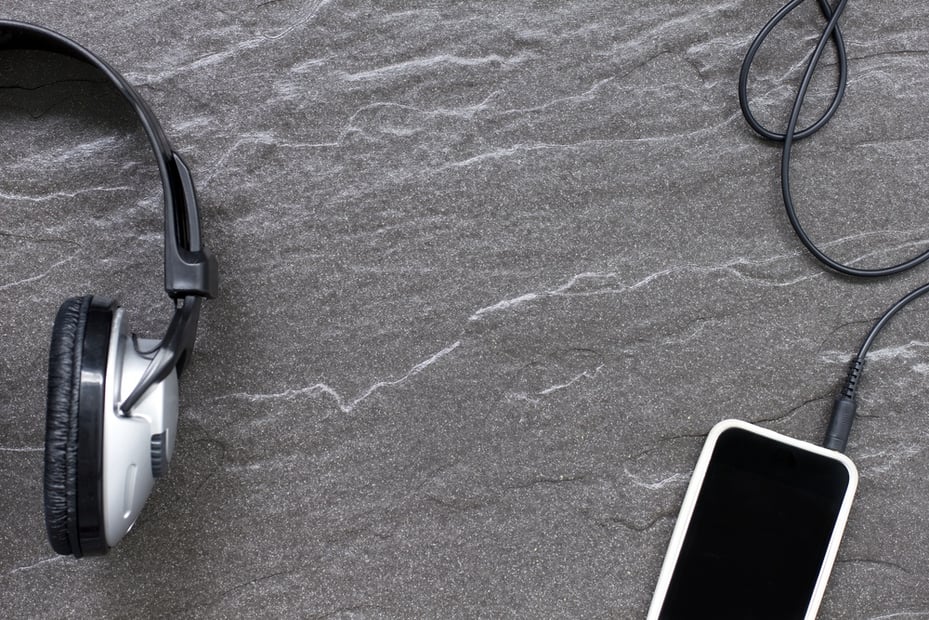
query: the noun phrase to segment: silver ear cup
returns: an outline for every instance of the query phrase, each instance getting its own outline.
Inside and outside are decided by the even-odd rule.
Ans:
[[[159,341],[134,338],[130,336],[124,312],[118,309],[115,318],[107,375],[107,389],[104,431],[104,519],[107,543],[113,547],[131,529],[153,488],[156,478],[166,470],[172,456],[178,416],[178,383],[176,371],[150,388],[133,408],[130,415],[123,415],[118,408],[121,402],[139,383]]]

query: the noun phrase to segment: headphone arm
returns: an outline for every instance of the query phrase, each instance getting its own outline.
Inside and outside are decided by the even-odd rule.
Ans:
[[[120,410],[123,415],[130,415],[131,410],[152,386],[162,381],[175,369],[179,376],[186,366],[193,348],[196,335],[202,298],[195,296],[187,296],[176,301],[175,311],[166,333],[159,345],[153,352],[153,356],[139,383],[120,405]]]

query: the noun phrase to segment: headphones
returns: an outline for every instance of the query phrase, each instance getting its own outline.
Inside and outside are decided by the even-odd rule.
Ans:
[[[176,441],[178,410],[178,377],[191,358],[202,300],[216,296],[218,282],[217,263],[201,242],[198,203],[190,171],[179,155],[174,151],[153,113],[127,81],[105,62],[81,46],[56,32],[26,23],[0,20],[0,50],[38,50],[60,54],[91,65],[107,79],[132,107],[141,122],[155,153],[163,187],[165,208],[164,259],[165,289],[175,306],[174,315],[163,338],[149,341],[130,334],[124,311],[111,299],[98,296],[71,297],[60,307],[53,326],[48,369],[44,487],[45,523],[50,545],[58,554],[79,556],[103,554],[122,539],[135,522],[157,479],[166,472]]]

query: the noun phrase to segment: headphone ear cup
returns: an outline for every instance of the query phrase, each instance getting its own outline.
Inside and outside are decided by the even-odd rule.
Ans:
[[[53,329],[49,355],[47,397],[44,488],[45,523],[50,544],[56,553],[82,555],[77,533],[77,474],[80,385],[83,343],[88,311],[92,298],[86,296],[67,299],[58,310]]]

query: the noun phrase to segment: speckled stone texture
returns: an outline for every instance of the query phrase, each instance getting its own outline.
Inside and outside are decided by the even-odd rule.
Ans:
[[[369,2],[332,0],[82,2],[5,0],[0,15],[56,28],[100,54],[136,84],[195,173],[207,241],[221,262],[221,296],[204,307],[195,360],[182,380],[181,428],[174,463],[130,535],[104,558],[77,561],[54,556],[44,537],[41,488],[46,358],[51,321],[64,297],[90,293],[116,296],[139,334],[160,334],[171,314],[161,288],[161,193],[148,145],[132,118],[92,75],[20,53],[0,55],[0,554],[0,617],[644,618],[687,481],[708,429],[733,416],[803,439],[820,440],[833,392],[870,321],[904,292],[929,279],[929,266],[880,282],[854,282],[825,273],[803,250],[782,214],[778,185],[779,150],[754,138],[737,111],[736,80],[743,53],[778,1]],[[929,3],[895,1],[850,4],[844,24],[852,63],[848,98],[828,129],[797,148],[796,199],[812,234],[839,258],[873,266],[910,255],[927,244]],[[861,485],[821,618],[929,618],[929,302],[909,308],[879,340],[866,370],[850,455],[861,469]],[[818,21],[814,2],[807,2],[763,52],[751,87],[760,115],[779,126]],[[826,65],[808,107],[811,117],[834,79]]]

